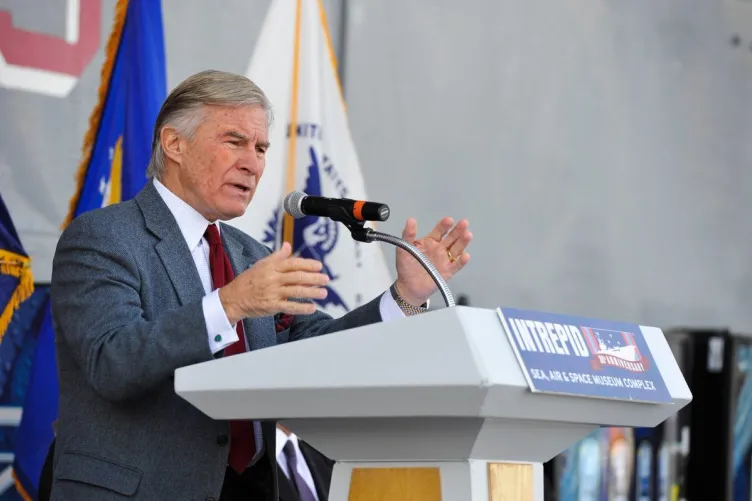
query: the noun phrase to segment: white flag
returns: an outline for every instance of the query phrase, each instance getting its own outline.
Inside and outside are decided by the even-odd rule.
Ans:
[[[337,317],[367,302],[388,289],[391,279],[381,242],[363,243],[353,240],[348,229],[343,225],[325,218],[307,217],[296,220],[286,216],[281,204],[285,195],[294,190],[300,190],[310,195],[367,200],[364,182],[351,134],[336,69],[336,61],[329,37],[325,14],[320,0],[273,0],[271,4],[246,75],[260,87],[271,101],[274,112],[274,122],[270,130],[270,144],[265,171],[251,205],[245,215],[229,222],[274,250],[284,241],[291,241],[296,255],[321,261],[331,279],[327,298],[318,302],[319,309]]]

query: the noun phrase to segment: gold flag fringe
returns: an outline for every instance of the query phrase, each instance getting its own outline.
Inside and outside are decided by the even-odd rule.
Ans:
[[[23,500],[24,501],[33,501],[33,498],[27,493],[16,474],[15,470],[12,470],[11,473],[12,477],[14,480],[17,491]]]
[[[128,7],[128,0],[118,0],[116,5],[112,30],[105,49],[106,58],[101,69],[101,77],[98,92],[98,101],[89,118],[89,128],[84,137],[82,149],[82,157],[76,175],[76,188],[74,194],[69,203],[69,211],[60,229],[64,229],[72,221],[78,204],[96,139],[101,121],[102,111],[108,94],[110,79],[119,47]]]
[[[19,279],[19,283],[15,290],[11,296],[9,301],[0,314],[0,340],[1,342],[9,325],[14,312],[20,307],[21,303],[30,297],[34,290],[34,281],[31,266],[31,259],[9,251],[0,250],[0,274],[11,276]]]

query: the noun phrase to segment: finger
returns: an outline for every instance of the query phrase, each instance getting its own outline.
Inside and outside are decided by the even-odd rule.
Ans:
[[[446,281],[450,279],[470,262],[470,254],[465,252],[462,256],[453,263],[450,262],[448,266],[444,270],[442,273]]]
[[[288,258],[280,262],[276,268],[277,271],[285,273],[297,271],[312,272],[319,272],[322,268],[322,263],[317,260],[297,257],[293,258],[288,257]]]
[[[292,251],[291,245],[287,242],[283,242],[279,249],[273,252],[268,258],[276,260],[280,260],[288,258],[291,255]]]
[[[468,230],[464,230],[466,231],[461,232],[458,238],[449,246],[449,250],[453,256],[458,257],[462,255],[465,251],[469,245],[473,238],[473,234]]]
[[[293,315],[307,315],[315,313],[316,309],[316,304],[308,302],[301,302],[288,300],[282,302],[278,308],[280,312]]]
[[[295,271],[291,272],[283,273],[280,276],[279,283],[283,285],[294,285],[317,286],[323,286],[328,284],[330,280],[329,276],[323,273],[310,272],[306,271]]]
[[[449,252],[452,256],[456,257],[460,257],[464,254],[472,239],[472,233],[469,232],[465,235],[464,235],[459,239],[450,247]]]
[[[277,262],[289,258],[292,252],[291,245],[287,242],[283,242],[279,249],[274,251],[260,261],[267,262]]]
[[[445,217],[437,223],[437,224],[433,229],[426,237],[437,241],[441,241],[445,234],[450,230],[454,223],[453,219],[450,217]]]
[[[448,268],[450,277],[456,273],[460,270],[467,265],[470,260],[470,254],[465,251],[454,263],[450,262]]]
[[[455,262],[455,265],[459,264],[460,269],[461,268],[465,266],[469,263],[470,259],[470,254],[466,252]]]
[[[328,293],[327,289],[320,287],[312,287],[296,285],[294,286],[286,286],[281,288],[280,293],[284,298],[309,299],[323,299],[327,297]]]
[[[447,234],[443,241],[447,249],[451,249],[451,246],[460,239],[467,230],[469,222],[465,219],[459,221],[455,227]]]
[[[412,218],[408,218],[402,233],[402,238],[410,243],[414,242],[417,236],[417,221]]]

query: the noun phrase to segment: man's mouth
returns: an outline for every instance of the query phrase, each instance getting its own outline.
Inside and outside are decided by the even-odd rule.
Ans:
[[[252,188],[248,185],[240,184],[236,183],[232,183],[231,186],[235,187],[235,188],[244,193],[250,192]]]

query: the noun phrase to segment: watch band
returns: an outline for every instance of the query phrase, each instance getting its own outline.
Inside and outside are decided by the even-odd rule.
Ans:
[[[396,287],[396,283],[393,283],[390,289],[391,294],[393,298],[405,315],[414,315],[426,312],[428,310],[430,302],[430,298],[427,302],[420,306],[415,306],[405,301],[399,294]]]

